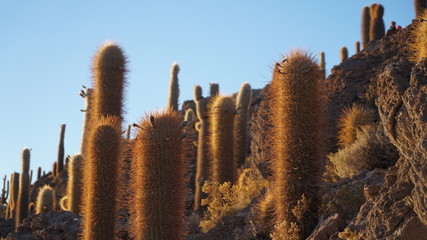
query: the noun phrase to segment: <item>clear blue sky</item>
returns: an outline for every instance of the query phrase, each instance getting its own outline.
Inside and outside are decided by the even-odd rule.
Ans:
[[[0,107],[2,112],[0,120],[0,176],[16,171],[20,172],[20,154],[23,147],[31,147],[31,168],[36,172],[38,165],[48,172],[56,159],[60,123],[67,124],[65,139],[65,153],[71,155],[79,151],[83,115],[80,111],[84,105],[83,100],[78,94],[82,85],[91,86],[91,60],[97,48],[106,40],[113,40],[120,44],[128,57],[128,85],[126,91],[125,124],[136,122],[145,112],[161,109],[165,106],[168,92],[170,65],[176,60],[180,65],[180,102],[192,98],[193,85],[200,84],[206,97],[210,82],[218,82],[222,93],[229,94],[237,91],[242,82],[250,82],[253,88],[261,88],[270,81],[273,64],[291,48],[299,47],[306,48],[316,54],[320,51],[325,51],[328,70],[338,63],[340,46],[348,46],[350,56],[355,52],[354,45],[360,38],[361,8],[374,2],[364,0],[350,1],[337,0],[319,1],[288,1],[284,0],[264,1],[245,0],[225,1],[221,0],[211,1],[57,1],[50,0],[38,1],[18,1],[1,1],[0,6]],[[407,26],[414,17],[412,1],[378,1],[385,6],[384,20],[387,28],[390,21],[395,20],[400,25]]]

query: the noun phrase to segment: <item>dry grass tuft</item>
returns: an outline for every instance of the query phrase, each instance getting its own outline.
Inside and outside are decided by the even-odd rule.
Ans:
[[[363,105],[353,104],[353,106],[349,108],[344,108],[341,115],[340,119],[338,121],[339,127],[340,129],[338,135],[338,144],[343,147],[349,146],[356,141],[356,133],[362,126],[373,123],[374,119],[373,118],[373,111],[362,106]]]

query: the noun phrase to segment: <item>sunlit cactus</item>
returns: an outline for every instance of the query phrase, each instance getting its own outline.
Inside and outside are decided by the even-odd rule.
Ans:
[[[28,148],[24,148],[22,152],[21,168],[22,170],[20,177],[19,184],[19,190],[18,195],[17,210],[15,220],[15,227],[18,227],[22,222],[28,215],[29,203],[29,193],[30,181],[29,177],[30,161],[30,151]]]
[[[10,181],[10,196],[8,204],[8,206],[6,214],[6,218],[11,219],[15,219],[18,199],[19,188],[19,184],[20,174],[15,172],[11,174]]]
[[[326,78],[326,67],[325,54],[322,50],[319,54],[319,66],[321,71],[323,75],[323,78]]]
[[[121,144],[122,140],[121,135],[120,120],[113,115],[108,117],[99,119],[93,127],[89,139],[88,152],[83,170],[83,190],[84,194],[83,201],[83,206],[81,210],[83,217],[83,239],[87,240],[108,239],[113,239],[115,226],[116,206],[118,187],[119,162],[122,158],[121,153],[122,153]]]
[[[293,50],[286,57],[287,61],[276,64],[273,74],[273,79],[270,86],[270,91],[272,118],[272,150],[273,158],[272,162],[273,176],[273,193],[275,200],[275,223],[281,223],[285,221],[289,224],[296,223],[301,231],[301,239],[306,239],[317,224],[319,215],[318,207],[320,203],[319,190],[321,175],[323,171],[321,128],[321,110],[320,86],[321,72],[317,64],[308,53],[301,50]],[[301,222],[291,213],[302,194],[306,196],[310,204],[307,211],[303,214]]]
[[[135,240],[143,240],[183,239],[184,230],[185,190],[186,155],[187,143],[183,129],[183,120],[179,114],[173,111],[169,111],[162,113],[156,113],[146,118],[140,122],[138,126],[139,130],[136,136],[133,148],[132,174],[131,187],[133,194],[131,201],[131,211],[132,223],[131,231]]]
[[[171,67],[169,91],[168,101],[166,109],[170,111],[177,111],[178,109],[179,89],[178,74],[180,69],[178,64],[177,63],[173,63]]]
[[[235,166],[233,160],[233,154],[234,144],[233,137],[234,127],[235,103],[233,99],[234,98],[218,95],[213,101],[209,110],[210,122],[210,148],[212,160],[212,181],[215,181],[221,184],[228,181],[233,183],[235,179]]]
[[[36,203],[35,212],[36,214],[45,213],[55,210],[56,200],[55,196],[55,192],[52,187],[48,185],[44,185],[44,186],[40,188],[37,198]]]
[[[247,128],[249,117],[249,110],[251,103],[251,99],[252,91],[251,87],[249,83],[243,83],[238,93],[236,100],[236,113],[234,121],[234,149],[233,151],[234,155],[234,159],[235,169],[240,168],[244,164],[246,157],[248,149],[248,128]]]
[[[417,19],[422,18],[423,14],[423,13],[427,7],[427,1],[425,0],[414,0],[414,3],[415,15]]]
[[[82,154],[76,154],[71,157],[68,169],[67,195],[68,199],[67,204],[67,210],[75,213],[80,214],[81,207],[82,203],[82,181],[83,175],[82,170],[83,172],[82,165],[84,160]]]
[[[85,108],[81,111],[85,113],[84,114],[82,137],[80,152],[83,156],[85,156],[87,152],[87,146],[88,138],[90,130],[90,125],[93,114],[93,89],[84,87],[84,88],[85,89],[80,92],[80,96],[84,98],[85,102]]]

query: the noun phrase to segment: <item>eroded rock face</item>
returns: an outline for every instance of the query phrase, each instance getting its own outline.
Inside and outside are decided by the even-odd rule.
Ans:
[[[398,66],[392,65],[388,66],[378,79],[379,96],[377,102],[379,112],[381,119],[385,124],[385,132],[397,149],[409,164],[408,173],[410,180],[414,185],[411,196],[414,203],[414,210],[422,222],[427,225],[427,165],[426,163],[427,155],[427,61],[426,58],[415,65],[408,78],[403,74],[398,74]]]

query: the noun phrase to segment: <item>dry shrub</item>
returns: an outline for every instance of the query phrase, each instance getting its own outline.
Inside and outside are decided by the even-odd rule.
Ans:
[[[328,155],[328,159],[333,163],[335,170],[339,177],[344,178],[348,177],[351,178],[356,175],[357,175],[364,169],[371,170],[375,168],[386,168],[394,164],[398,157],[398,153],[395,147],[390,142],[388,138],[384,134],[380,126],[376,125],[366,125],[356,132],[357,137],[356,141],[352,144],[334,153]]]
[[[253,198],[257,196],[263,188],[267,185],[267,181],[263,179],[259,171],[252,169],[245,169],[239,178],[239,184],[234,185],[230,182],[226,182],[222,184],[216,182],[206,181],[202,189],[208,196],[207,198],[202,200],[202,205],[207,206],[207,209],[200,224],[201,231],[206,233],[220,222],[222,218],[233,215],[247,206],[251,202]]]
[[[308,211],[309,205],[309,201],[303,194],[300,200],[298,200],[296,205],[291,211],[298,223],[292,222],[289,224],[286,220],[279,223],[275,224],[273,231],[270,235],[272,240],[301,240],[301,234],[304,230],[302,228],[305,224],[302,222],[304,214]]]
[[[374,122],[373,115],[373,111],[362,106],[363,105],[354,104],[349,109],[348,107],[343,109],[340,119],[338,121],[339,127],[340,129],[338,133],[338,144],[343,147],[349,146],[356,141],[357,136],[357,132],[362,126],[370,124]]]
[[[342,232],[341,232],[338,234],[339,238],[347,240],[359,240],[359,235],[356,231],[352,231],[348,228],[347,228]]]

